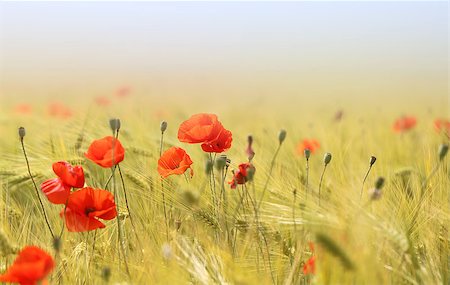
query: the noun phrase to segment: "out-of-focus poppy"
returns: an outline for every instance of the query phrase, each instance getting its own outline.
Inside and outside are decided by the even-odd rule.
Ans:
[[[55,265],[53,258],[45,251],[35,246],[25,246],[19,253],[13,264],[9,267],[5,273],[0,275],[0,282],[17,283],[24,285],[32,285],[46,283],[46,277],[53,269]]]
[[[69,186],[76,188],[80,188],[84,186],[85,180],[84,172],[82,166],[76,165],[78,166],[73,166],[69,163],[65,161],[58,161],[60,162],[53,163],[52,167],[55,174],[61,179],[63,183]]]
[[[450,134],[450,120],[442,119],[437,119],[434,121],[434,125],[437,131],[446,134],[448,137]]]
[[[54,117],[63,118],[63,119],[68,118],[72,116],[72,112],[71,109],[64,105],[60,103],[51,103],[49,106],[48,111],[49,115]]]
[[[65,216],[66,225],[68,230],[72,232],[81,232],[94,230],[99,228],[103,228],[106,226],[98,219],[110,220],[116,217],[117,213],[113,195],[109,191],[98,189],[94,189],[90,187],[86,187],[71,193],[68,200],[66,209],[61,211],[61,216]]]
[[[191,168],[191,176],[193,175],[193,171],[191,167],[192,163],[193,163],[191,159],[187,153],[182,148],[176,147],[171,147],[163,153],[158,162],[158,171],[160,175],[164,178],[170,175],[175,174],[179,175],[184,173],[187,169]]]
[[[123,86],[119,88],[118,89],[116,93],[116,96],[120,98],[124,98],[129,96],[131,93],[131,88],[127,86]]]
[[[29,104],[18,104],[14,109],[15,112],[19,114],[30,114],[32,111],[32,106]]]
[[[95,98],[95,103],[99,106],[106,106],[110,105],[111,102],[107,97],[103,96],[99,96]]]
[[[403,116],[395,121],[393,126],[393,130],[396,132],[402,132],[407,131],[415,127],[417,123],[417,121],[415,117],[411,116]]]
[[[315,263],[315,256],[311,256],[305,263],[303,266],[303,273],[306,275],[311,274],[315,274],[316,270]]]
[[[210,114],[201,113],[192,116],[181,124],[178,131],[178,138],[181,142],[192,143],[190,144],[199,143],[203,143],[214,140],[219,135],[223,128],[222,124],[218,120],[216,115]]]
[[[229,183],[232,189],[236,188],[238,184],[244,184],[251,179],[254,174],[256,169],[255,168],[251,163],[243,163],[238,166],[238,171],[237,169],[234,173],[233,178]]]
[[[89,159],[98,165],[105,168],[109,168],[119,163],[124,160],[125,151],[122,145],[119,140],[111,136],[108,136],[98,140],[94,140],[89,147],[87,152],[85,153],[85,157]],[[113,144],[114,146],[114,152],[113,149]]]
[[[320,148],[320,144],[317,140],[313,139],[305,139],[299,143],[297,147],[297,150],[298,154],[303,154],[304,156],[304,151],[307,149],[309,149],[311,153],[313,153]]]
[[[216,138],[210,141],[206,142],[201,145],[203,151],[208,152],[220,153],[225,151],[229,149],[231,147],[232,139],[232,134],[230,131],[223,128],[219,134]]]
[[[63,181],[59,178],[53,178],[55,179],[51,179],[44,181],[41,185],[41,189],[42,191],[46,196],[49,201],[54,204],[65,204],[70,194],[70,189],[72,188],[68,185],[62,182]]]

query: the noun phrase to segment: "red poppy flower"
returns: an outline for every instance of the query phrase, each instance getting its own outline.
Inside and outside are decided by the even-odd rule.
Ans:
[[[113,195],[109,191],[98,189],[94,189],[90,187],[86,187],[71,193],[68,200],[66,210],[61,210],[61,216],[65,216],[66,225],[68,230],[72,232],[80,232],[89,231],[105,227],[105,225],[97,219],[110,220],[116,217],[117,213]]]
[[[203,151],[208,152],[220,153],[223,152],[227,150],[231,147],[232,139],[232,133],[228,130],[227,130],[222,127],[222,129],[219,134],[216,138],[210,141],[206,142],[201,145]]]
[[[450,122],[449,120],[441,119],[437,119],[434,121],[434,125],[436,129],[438,132],[442,132],[445,134],[450,135]]]
[[[28,104],[20,104],[15,107],[15,112],[21,114],[30,114],[32,111],[32,106]]]
[[[201,113],[192,116],[181,124],[178,131],[178,138],[181,142],[192,143],[190,144],[199,143],[203,143],[211,141],[217,138],[223,129],[222,124],[218,120],[216,115],[210,114]]]
[[[409,116],[405,116],[398,119],[394,122],[393,128],[395,132],[403,132],[411,129],[414,128],[417,123],[417,121],[415,117]]]
[[[315,256],[311,256],[306,262],[303,267],[303,273],[306,275],[311,274],[315,274],[316,269],[315,266]]]
[[[85,180],[83,169],[81,166],[73,166],[69,163],[65,161],[58,161],[60,162],[53,163],[52,167],[55,174],[61,179],[63,183],[69,186],[76,188],[81,188],[84,186]]]
[[[53,103],[49,105],[49,107],[48,112],[50,116],[62,118],[68,118],[72,116],[72,112],[69,108],[64,105],[60,103]]]
[[[124,157],[125,151],[120,141],[111,136],[108,136],[98,140],[94,140],[89,147],[87,152],[85,153],[85,157],[89,159],[95,163],[105,168],[109,168],[123,161]],[[114,143],[114,153],[112,149]]]
[[[53,258],[47,253],[41,249],[35,246],[28,246],[23,248],[13,263],[4,274],[0,275],[0,282],[17,283],[24,285],[30,285],[39,284],[44,281],[47,276],[53,269],[55,265]]]
[[[305,139],[297,145],[297,152],[304,155],[304,151],[307,149],[309,149],[311,153],[313,153],[320,148],[320,144],[317,140],[313,139]]]
[[[131,88],[127,86],[122,86],[124,87],[120,87],[117,91],[116,95],[118,96],[116,97],[124,98],[129,96],[131,92]]]
[[[171,147],[163,153],[161,157],[158,162],[158,171],[160,175],[164,178],[170,175],[175,174],[179,175],[182,174],[189,168],[191,169],[191,176],[193,175],[193,171],[191,167],[192,163],[193,163],[191,159],[187,153],[182,148],[176,147]]]
[[[232,189],[236,188],[238,184],[244,184],[250,179],[249,174],[252,169],[253,175],[255,171],[255,167],[250,163],[243,163],[238,166],[238,170],[235,171],[234,174],[233,178],[229,183]]]
[[[42,191],[46,196],[49,201],[54,204],[65,204],[70,194],[70,192],[71,186],[68,185],[64,183],[63,182],[60,178],[53,178],[55,179],[51,179],[44,181],[41,185],[41,189]]]
[[[106,106],[110,105],[111,102],[110,101],[107,97],[103,96],[100,96],[95,98],[95,103],[100,106]]]

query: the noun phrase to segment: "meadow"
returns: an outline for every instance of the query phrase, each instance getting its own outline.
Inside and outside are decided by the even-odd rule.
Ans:
[[[321,104],[315,107],[271,105],[228,104],[211,107],[189,103],[170,106],[171,102],[157,103],[123,94],[101,99],[81,100],[75,104],[55,105],[49,109],[48,102],[37,100],[22,106],[6,105],[1,109],[0,139],[0,275],[9,268],[22,248],[29,245],[39,246],[53,258],[55,264],[45,277],[49,284],[449,284],[449,206],[450,172],[448,155],[448,125],[437,130],[434,121],[447,115],[418,104],[407,110],[417,123],[393,129],[395,122],[404,115],[400,106],[355,108]],[[65,203],[57,205],[50,202],[41,190],[41,183],[56,176],[51,165],[59,160],[83,167],[86,186],[110,191],[117,207],[117,218],[102,221],[106,227],[88,231],[68,231],[63,218]],[[219,153],[207,153],[198,145],[179,141],[179,125],[198,113],[216,114],[222,126],[232,133],[231,148]],[[118,168],[100,166],[84,155],[93,141],[115,134],[126,151]],[[158,170],[158,160],[163,153],[173,146],[183,148],[193,161],[189,168],[163,178]],[[24,127],[23,142],[37,192],[29,175],[18,131],[18,127]],[[55,238],[50,234],[37,194],[38,193]],[[240,165],[250,161],[252,168],[240,169]],[[120,118],[120,129],[113,119]],[[305,154],[304,139],[310,152]],[[249,151],[249,134],[252,142]]]

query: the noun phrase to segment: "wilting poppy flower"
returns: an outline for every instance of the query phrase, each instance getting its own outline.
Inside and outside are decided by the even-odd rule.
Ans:
[[[16,106],[14,110],[15,110],[16,113],[23,114],[30,114],[32,111],[32,106],[28,104],[20,104]]]
[[[417,121],[415,117],[409,116],[405,116],[398,119],[394,122],[393,128],[395,132],[403,132],[412,129],[417,123]]]
[[[57,204],[65,204],[70,194],[70,189],[72,188],[68,185],[63,183],[61,179],[59,178],[53,178],[55,179],[50,179],[45,181],[41,184],[41,188],[42,192],[46,195],[47,199],[52,203]]]
[[[117,213],[113,195],[109,191],[98,189],[94,189],[90,187],[86,187],[71,193],[68,200],[66,209],[61,211],[61,216],[65,216],[66,225],[68,230],[72,232],[81,232],[94,230],[99,228],[103,228],[106,226],[98,219],[110,220],[116,217]]]
[[[181,142],[192,143],[190,144],[199,143],[203,143],[211,141],[215,139],[219,135],[223,128],[222,124],[218,120],[216,115],[210,114],[201,113],[192,116],[181,124],[178,131],[178,138]]]
[[[176,147],[171,147],[163,153],[161,157],[158,162],[158,171],[160,175],[164,178],[170,175],[175,174],[179,175],[182,174],[189,168],[191,169],[191,176],[193,175],[193,171],[191,167],[192,163],[193,163],[191,159],[187,153],[182,148]]]
[[[447,135],[450,135],[450,122],[449,120],[441,119],[437,119],[434,121],[434,125],[436,129],[438,132],[442,132]]]
[[[233,178],[229,183],[232,189],[236,188],[238,184],[244,184],[251,179],[250,174],[252,174],[253,175],[255,171],[255,167],[250,163],[243,163],[238,166],[238,171],[237,169],[234,173]]]
[[[306,275],[311,274],[315,274],[316,269],[315,266],[315,256],[311,256],[306,262],[303,267],[303,273]]]
[[[108,136],[98,140],[94,140],[89,147],[87,152],[85,153],[85,157],[89,159],[95,163],[105,168],[109,168],[123,161],[124,157],[125,151],[122,145],[119,140],[111,136]],[[112,149],[114,143],[114,153]]]
[[[220,153],[225,151],[229,149],[231,147],[232,139],[232,133],[228,130],[227,130],[223,128],[222,129],[219,134],[216,138],[210,141],[206,142],[201,145],[203,151],[208,152]]]
[[[53,103],[49,105],[48,112],[50,116],[61,118],[68,118],[72,116],[72,112],[69,108],[64,105],[60,103]]]
[[[80,188],[84,186],[85,180],[83,169],[81,166],[73,166],[69,163],[64,161],[60,161],[53,164],[53,169],[54,173],[59,177],[57,178],[51,179],[44,181],[41,185],[41,189],[48,199],[51,202],[55,204],[65,204],[70,193],[70,187]]]
[[[17,283],[24,285],[31,285],[44,283],[47,276],[53,269],[55,265],[53,258],[47,253],[41,249],[35,246],[27,246],[21,250],[13,263],[4,274],[0,275],[0,282]]]
[[[297,147],[297,152],[300,154],[304,154],[304,150],[309,149],[311,153],[313,153],[320,148],[320,144],[317,140],[313,139],[305,139],[299,143]]]
[[[95,103],[100,106],[106,106],[110,105],[111,102],[110,101],[107,97],[103,96],[100,96],[95,98]]]

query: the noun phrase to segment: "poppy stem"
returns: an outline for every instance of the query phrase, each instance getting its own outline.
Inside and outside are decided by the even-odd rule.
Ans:
[[[163,179],[161,179],[161,192],[162,196],[163,208],[165,223],[166,236],[166,240],[169,241],[169,227],[168,223],[166,207],[165,196],[164,190]],[[159,152],[161,158],[162,155],[163,147],[164,131],[161,131],[160,147]]]
[[[121,169],[119,164],[117,165],[119,172],[119,174],[121,179],[122,187],[124,192],[124,196],[127,209],[132,227],[135,234],[138,242],[141,249],[142,251],[142,245],[140,241],[139,237],[136,230],[136,225],[135,227],[134,221],[132,217],[128,201],[127,196],[127,194],[124,180]]]
[[[264,186],[263,191],[257,206],[257,210],[258,212],[260,208],[266,191],[268,186],[275,163],[276,158],[281,148],[282,143],[280,143],[272,159],[269,170],[267,178]]]
[[[305,185],[306,193],[306,199],[308,198],[309,182],[309,158],[306,158],[306,181]]]
[[[23,151],[24,156],[26,161],[28,173],[31,180],[35,189],[36,195],[38,198],[42,211],[42,213],[46,222],[48,228],[51,234],[52,238],[54,238],[54,234],[50,225],[45,209],[44,205],[40,196],[39,191],[37,187],[36,183],[31,172],[31,171],[28,158],[26,152],[24,144],[23,137],[20,137],[21,146]]]
[[[372,168],[372,165],[370,165],[367,171],[363,180],[363,181],[360,193],[360,200],[361,202],[364,187],[366,180]]]
[[[127,275],[131,280],[131,276],[130,274],[126,256],[125,252],[124,243],[122,235],[122,231],[120,223],[119,204],[119,199],[117,192],[117,188],[115,176],[115,172],[116,166],[114,154],[115,154],[115,141],[117,140],[112,140],[112,163],[113,167],[111,167],[112,177],[113,189],[114,197],[116,205],[116,209],[117,213],[116,218],[118,230],[119,252],[119,265],[120,263],[120,250],[121,250],[124,258],[124,262]],[[113,136],[117,139],[118,135],[118,129],[113,129]]]
[[[321,187],[323,180],[324,175],[327,167],[327,164],[325,164],[323,169],[319,183],[318,193],[319,203],[319,207],[321,203]]]

